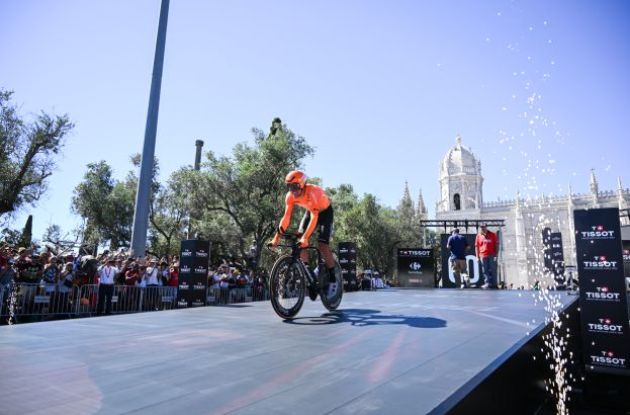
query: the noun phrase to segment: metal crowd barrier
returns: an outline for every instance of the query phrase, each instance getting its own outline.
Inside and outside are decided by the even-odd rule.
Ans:
[[[5,316],[11,314],[15,316],[58,316],[74,314],[75,307],[75,303],[78,293],[78,288],[69,289],[62,292],[58,290],[56,286],[48,286],[44,284],[32,283],[18,283],[3,290],[2,305],[0,309],[0,315]]]
[[[0,287],[0,315],[3,321],[10,315],[16,318],[24,316],[55,317],[88,316],[96,313],[98,298],[98,285],[91,284],[64,289],[56,286],[37,283],[18,283],[7,287]],[[176,308],[177,296],[177,287],[143,287],[115,285],[112,300],[112,313],[121,314],[148,311],[168,310]],[[246,302],[269,300],[269,294],[263,285],[249,286],[234,288],[208,288],[206,305],[223,305]],[[10,310],[10,303],[14,304]]]
[[[169,310],[175,308],[177,296],[177,287],[163,287],[159,286],[151,287],[144,287],[120,285],[115,285],[112,300],[112,314],[121,314],[148,311]],[[98,301],[98,285],[90,284],[81,287],[80,298],[77,310],[77,314],[89,314],[96,313],[96,309]]]
[[[215,288],[209,287],[207,290],[207,305],[224,305],[238,303],[269,300],[269,296],[263,286],[254,286],[248,285],[244,287],[228,288]]]

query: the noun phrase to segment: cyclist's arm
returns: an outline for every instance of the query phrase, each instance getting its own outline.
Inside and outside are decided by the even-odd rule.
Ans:
[[[285,211],[282,219],[279,226],[279,230],[286,231],[288,228],[290,224],[292,211],[293,210],[294,202],[293,198],[292,198],[290,193],[288,193],[285,199]]]
[[[303,241],[308,242],[308,241],[315,229],[317,225],[319,212],[318,210],[310,210],[310,219],[309,224],[302,238]]]

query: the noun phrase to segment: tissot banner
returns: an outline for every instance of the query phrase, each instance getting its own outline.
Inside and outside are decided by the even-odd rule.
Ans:
[[[551,267],[551,271],[553,272],[555,276],[560,276],[564,274],[564,264],[563,247],[562,236],[561,232],[552,232],[550,238]]]
[[[588,371],[630,374],[630,328],[628,322],[628,315],[626,289],[623,267],[622,247],[619,218],[619,212],[617,208],[574,210],[577,258],[580,281],[580,308],[582,329],[584,362]]]
[[[357,257],[356,244],[352,242],[340,242],[338,245],[338,258],[341,269],[344,282],[344,291],[353,291],[357,289],[356,272],[356,261]]]
[[[180,257],[180,267],[179,282],[177,304],[179,308],[205,306],[206,300],[208,266],[210,254],[210,242],[198,240],[185,240],[181,242]]]
[[[469,246],[466,255],[467,273],[470,284],[479,287],[483,284],[483,281],[481,269],[481,263],[475,255],[475,244],[476,234],[462,234],[466,239]],[[455,278],[449,262],[450,252],[447,248],[448,237],[452,234],[441,234],[441,259],[442,281],[442,288],[456,288],[456,283]]]
[[[630,278],[630,240],[624,240],[623,243],[623,258],[624,270],[624,274],[626,278]]]
[[[417,248],[399,248],[397,258],[398,281],[401,287],[422,287],[431,288],[435,286],[435,274],[433,253],[433,249]]]

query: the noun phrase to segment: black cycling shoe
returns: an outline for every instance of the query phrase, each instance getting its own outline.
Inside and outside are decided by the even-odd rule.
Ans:
[[[308,288],[308,292],[309,298],[313,301],[315,301],[317,299],[318,293],[316,289],[311,285],[310,284]]]

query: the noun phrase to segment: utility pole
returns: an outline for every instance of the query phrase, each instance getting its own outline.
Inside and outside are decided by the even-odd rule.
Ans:
[[[160,96],[168,16],[169,0],[162,0],[154,60],[152,79],[142,156],[141,166],[136,198],[131,247],[134,256],[144,256],[146,248],[146,243],[153,171]]]

